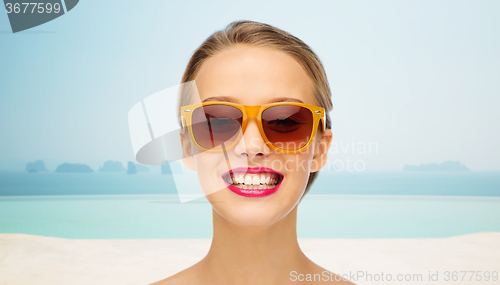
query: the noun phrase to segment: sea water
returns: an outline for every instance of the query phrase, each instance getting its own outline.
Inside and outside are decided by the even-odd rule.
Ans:
[[[204,197],[187,203],[180,203],[171,176],[153,173],[133,175],[119,173],[107,174],[101,173],[77,174],[2,172],[0,178],[0,233],[19,233],[70,238],[101,238],[105,239],[140,238],[210,238],[212,234],[212,207]],[[298,234],[300,238],[421,238],[446,237],[481,232],[500,232],[500,175],[496,173],[469,173],[462,175],[454,173],[359,173],[351,174],[320,175],[310,193],[300,202],[298,210]]]
[[[429,172],[376,172],[330,173],[320,173],[310,192],[314,194],[380,195],[412,195],[465,196],[500,196],[500,172]],[[124,173],[62,173],[44,172],[40,173],[12,172],[0,172],[0,196],[69,195],[160,194],[177,194],[174,181],[171,175],[163,175],[159,173],[142,173],[131,175]]]

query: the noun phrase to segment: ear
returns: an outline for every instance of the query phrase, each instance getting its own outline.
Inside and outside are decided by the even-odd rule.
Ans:
[[[183,159],[182,160],[185,166],[189,168],[191,170],[196,171],[195,163],[192,148],[192,142],[188,132],[183,128],[181,128],[180,133],[179,132],[180,137],[183,155]]]
[[[323,168],[327,161],[327,156],[329,148],[332,142],[333,136],[333,135],[330,129],[326,129],[323,133],[322,135],[316,143],[315,149],[314,151],[313,160],[311,164],[311,168],[310,173],[316,172]]]

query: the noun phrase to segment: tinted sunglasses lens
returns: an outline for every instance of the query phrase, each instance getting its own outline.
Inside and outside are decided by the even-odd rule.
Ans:
[[[241,128],[243,113],[237,108],[232,106],[222,105],[210,105],[200,107],[194,110],[192,116],[192,131],[195,141],[202,147],[206,149],[217,149],[222,147],[222,145],[227,146],[234,142],[237,138]]]
[[[262,125],[266,136],[270,142],[276,147],[285,150],[297,150],[305,146],[309,140],[313,129],[313,115],[311,110],[303,107],[291,105],[283,105],[271,107],[263,111],[262,116]]]

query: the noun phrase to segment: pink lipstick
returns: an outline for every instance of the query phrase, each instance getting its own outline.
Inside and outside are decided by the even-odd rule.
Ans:
[[[279,188],[284,178],[283,174],[270,168],[264,167],[238,167],[225,172],[221,177],[231,191],[241,196],[255,198],[268,196],[276,192]]]

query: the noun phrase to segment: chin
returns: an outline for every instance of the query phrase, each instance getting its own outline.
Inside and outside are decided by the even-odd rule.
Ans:
[[[252,198],[248,198],[237,196],[228,189],[225,189],[220,192],[226,192],[224,196],[224,203],[220,203],[212,204],[215,211],[220,214],[223,218],[236,225],[241,226],[255,227],[270,226],[282,219],[293,209],[296,204],[289,200],[288,203],[283,203],[285,200],[273,195],[258,199]],[[298,203],[299,198],[297,198]]]
[[[276,213],[268,212],[270,213],[263,213],[255,214],[254,212],[250,213],[244,212],[246,213],[227,213],[227,212],[222,215],[225,219],[234,224],[239,226],[248,227],[263,227],[270,226],[277,222],[283,216]]]

